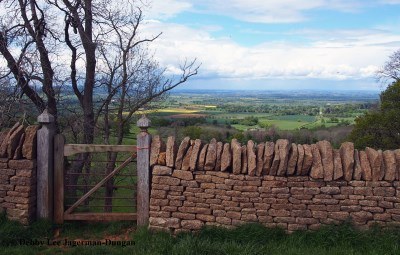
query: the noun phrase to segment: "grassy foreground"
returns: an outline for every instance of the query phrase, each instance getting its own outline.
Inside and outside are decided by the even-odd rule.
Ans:
[[[125,247],[121,244],[94,246],[79,246],[63,245],[64,239],[73,240],[102,240],[106,236],[123,230],[126,224],[116,223],[107,226],[103,224],[66,224],[61,231],[60,245],[22,245],[17,243],[21,240],[43,241],[47,243],[47,238],[53,239],[54,230],[50,223],[38,222],[27,228],[13,222],[8,221],[1,217],[0,222],[0,254],[130,254],[235,254],[364,254],[400,254],[400,229],[382,229],[377,227],[367,231],[357,231],[348,224],[326,227],[314,232],[301,231],[290,234],[286,234],[282,229],[269,229],[257,224],[245,225],[232,230],[217,228],[205,228],[197,233],[182,233],[175,237],[165,233],[152,233],[145,229],[141,229],[131,232],[128,237],[130,240]]]

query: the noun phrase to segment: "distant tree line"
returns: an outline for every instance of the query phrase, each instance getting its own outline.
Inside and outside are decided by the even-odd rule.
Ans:
[[[274,115],[304,115],[315,116],[319,114],[321,109],[319,106],[313,105],[294,105],[290,104],[286,105],[285,104],[277,105],[264,104],[258,105],[248,105],[232,104],[228,103],[226,104],[219,104],[218,108],[229,113],[266,113]],[[332,105],[322,107],[322,113],[327,117],[333,116],[338,117],[352,117],[354,113],[371,109],[376,107],[376,103],[351,103]]]

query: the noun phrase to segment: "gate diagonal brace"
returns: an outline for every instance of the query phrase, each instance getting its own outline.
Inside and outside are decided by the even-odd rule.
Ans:
[[[65,214],[69,214],[82,203],[91,195],[103,185],[116,174],[123,168],[129,164],[135,157],[135,154],[134,154],[127,159],[119,166],[116,168],[109,174],[97,184],[90,190],[77,201],[70,207],[65,211]]]

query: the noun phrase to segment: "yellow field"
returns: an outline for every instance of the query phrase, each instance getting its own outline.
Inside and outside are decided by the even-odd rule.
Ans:
[[[200,112],[200,110],[196,110],[180,108],[168,108],[166,109],[156,109],[140,111],[137,111],[135,114],[139,115],[144,114],[157,113],[155,112],[163,113],[167,113],[184,114],[191,114]],[[128,112],[127,112],[122,113],[127,116]]]
[[[163,109],[155,110],[155,112],[173,113],[179,113],[186,114],[197,113],[201,111],[199,110],[188,109],[178,108],[170,108],[166,109]]]

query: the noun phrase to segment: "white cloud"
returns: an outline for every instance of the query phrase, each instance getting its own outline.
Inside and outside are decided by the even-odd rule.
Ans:
[[[315,9],[328,9],[349,12],[358,11],[366,3],[358,0],[305,0],[232,0],[228,2],[224,0],[210,0],[196,1],[192,0],[193,5],[197,7],[195,11],[201,10],[200,11],[233,17],[238,20],[249,22],[268,23],[287,23],[300,22],[308,19],[306,12]]]
[[[389,55],[400,46],[400,35],[394,35],[379,30],[349,31],[329,31],[331,37],[327,39],[323,34],[319,39],[312,31],[308,31],[315,39],[306,45],[294,44],[282,42],[270,42],[251,47],[246,47],[239,45],[227,38],[215,38],[206,32],[192,29],[182,25],[168,23],[158,23],[154,22],[146,25],[144,30],[149,32],[156,31],[164,31],[162,38],[150,46],[156,51],[155,55],[161,63],[174,73],[185,58],[197,58],[202,64],[199,77],[209,78],[254,79],[274,78],[287,79],[305,79],[312,78],[338,80],[359,79],[374,77],[375,72],[386,60]],[[398,42],[390,46],[384,44],[389,42]]]
[[[400,4],[400,0],[381,0],[377,1],[369,0],[232,0],[228,1],[224,0],[204,0],[200,1],[194,0],[147,0],[149,9],[146,16],[150,19],[168,19],[182,12],[187,11],[221,15],[228,16],[241,21],[263,23],[292,23],[304,21],[308,19],[307,12],[313,10],[321,9],[330,10],[334,10],[344,12],[357,12],[368,6],[374,6],[384,4]]]
[[[149,9],[146,10],[146,17],[150,19],[167,19],[172,17],[178,14],[191,8],[192,6],[193,5],[189,2],[184,0],[152,0],[154,1],[149,1],[148,5],[147,5]]]

